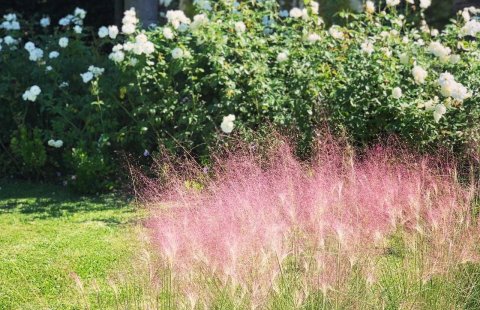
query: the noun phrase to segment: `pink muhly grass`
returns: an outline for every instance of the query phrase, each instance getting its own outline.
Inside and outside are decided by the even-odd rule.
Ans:
[[[453,165],[435,165],[440,162],[431,158],[409,156],[394,149],[375,148],[359,160],[334,144],[324,146],[313,163],[303,164],[295,158],[287,145],[283,144],[268,157],[267,164],[259,162],[253,154],[246,152],[220,160],[213,177],[208,178],[197,169],[194,176],[202,185],[202,189],[193,189],[185,183],[192,180],[192,175],[175,174],[169,167],[167,184],[144,178],[141,196],[145,204],[151,208],[152,215],[147,224],[150,230],[153,244],[166,265],[173,269],[176,278],[191,295],[193,282],[201,284],[214,277],[223,285],[240,286],[254,300],[264,302],[268,296],[276,292],[279,278],[292,270],[303,273],[308,290],[326,292],[333,287],[338,291],[348,278],[354,265],[363,265],[366,281],[371,284],[376,277],[371,257],[385,255],[389,237],[402,230],[405,241],[413,245],[418,235],[428,240],[425,270],[441,270],[456,262],[476,259],[475,253],[478,240],[478,223],[470,215],[472,193],[455,179]]]

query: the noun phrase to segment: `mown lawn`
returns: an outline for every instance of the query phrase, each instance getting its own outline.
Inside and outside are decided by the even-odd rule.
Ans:
[[[117,272],[131,269],[131,260],[140,248],[139,238],[142,230],[136,224],[141,216],[132,205],[112,196],[92,198],[81,197],[67,192],[64,188],[50,185],[35,185],[27,183],[14,183],[0,182],[0,309],[82,309],[94,299],[99,308],[113,308],[116,298],[111,279]],[[82,285],[84,290],[89,290],[87,294],[82,293]]]

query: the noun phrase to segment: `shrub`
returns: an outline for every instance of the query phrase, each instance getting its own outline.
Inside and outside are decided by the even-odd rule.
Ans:
[[[136,76],[142,88],[135,88],[135,98],[142,101],[142,109],[159,110],[158,106],[163,107],[163,112],[157,112],[158,125],[164,125],[163,130],[176,129],[169,133],[190,147],[211,143],[217,137],[215,130],[226,115],[235,115],[237,130],[258,128],[267,121],[281,128],[294,128],[301,133],[301,141],[308,145],[313,140],[315,128],[325,121],[338,131],[346,131],[357,144],[366,144],[385,135],[397,134],[422,150],[440,146],[460,149],[478,137],[474,129],[478,119],[478,111],[475,104],[478,100],[478,22],[470,16],[479,12],[469,7],[442,32],[430,28],[422,18],[426,4],[405,6],[405,15],[400,14],[394,6],[356,14],[342,13],[346,22],[344,27],[334,25],[327,30],[317,14],[315,2],[306,1],[306,9],[293,9],[289,12],[280,12],[275,0],[232,5],[227,1],[204,6],[191,22],[181,11],[169,11],[167,25],[148,31],[149,39],[156,47],[148,61],[137,64]],[[123,63],[124,68],[134,53],[121,52],[128,57]],[[157,98],[162,98],[160,105]]]
[[[80,149],[90,158],[102,158],[107,175],[116,175],[117,151],[123,151],[139,157],[156,150],[158,145],[176,151],[207,158],[211,147],[229,141],[228,136],[237,134],[248,137],[251,133],[272,126],[284,132],[295,132],[298,138],[300,155],[309,155],[319,126],[328,123],[335,133],[348,134],[356,145],[367,145],[377,139],[394,133],[421,150],[445,147],[461,152],[478,142],[478,90],[479,86],[478,21],[474,18],[478,10],[468,7],[441,33],[422,22],[424,7],[407,4],[403,15],[393,6],[382,6],[360,13],[343,13],[344,25],[327,28],[318,14],[318,5],[313,1],[305,1],[305,9],[294,8],[289,12],[281,11],[274,0],[239,2],[231,1],[197,1],[197,14],[191,20],[180,11],[168,11],[166,25],[142,30],[133,10],[126,11],[121,30],[112,26],[93,30],[83,25],[86,12],[79,8],[59,21],[60,26],[47,26],[49,20],[27,22],[12,14],[5,14],[0,31],[2,35],[0,62],[4,74],[0,77],[1,119],[1,147],[9,153],[2,156],[1,173],[14,174],[20,171],[10,163],[19,161],[32,173],[48,177],[60,172],[68,178],[75,176],[73,149]],[[24,160],[35,156],[23,154],[10,143],[22,129],[31,137],[34,131],[46,148],[46,157],[39,170],[38,163]]]
[[[268,165],[258,163],[254,152],[234,154],[219,162],[210,179],[199,171],[200,178],[194,178],[205,187],[199,190],[185,185],[185,177],[191,181],[191,174],[175,174],[172,166],[167,185],[145,178],[140,196],[152,215],[147,223],[153,246],[160,258],[159,268],[171,273],[171,285],[178,294],[174,301],[177,308],[226,308],[328,309],[401,308],[414,305],[424,309],[461,308],[478,302],[468,296],[479,288],[461,277],[478,263],[478,217],[471,209],[472,189],[459,184],[450,165],[430,157],[411,156],[396,149],[374,148],[363,160],[357,159],[338,146],[325,143],[317,159],[309,166],[295,160],[287,145],[282,145],[270,154]]]
[[[39,129],[34,129],[31,135],[28,134],[26,129],[23,127],[19,129],[18,135],[13,137],[11,141],[11,146],[12,152],[22,160],[23,164],[21,168],[20,167],[20,172],[27,175],[30,174],[38,173],[45,164],[46,160],[46,151],[43,143],[41,139]]]
[[[110,140],[111,133],[119,129],[118,123],[124,119],[122,108],[111,101],[106,102],[99,100],[99,93],[107,97],[117,90],[114,87],[115,66],[101,53],[101,48],[95,40],[91,41],[91,28],[84,27],[83,22],[86,13],[79,8],[75,12],[61,21],[66,26],[54,27],[47,25],[55,22],[45,18],[40,22],[30,22],[18,19],[14,14],[4,15],[4,23],[19,23],[20,29],[9,29],[4,26],[0,31],[7,35],[1,40],[0,62],[4,73],[0,78],[1,97],[2,103],[0,110],[2,123],[1,142],[4,147],[11,150],[11,156],[6,157],[1,164],[2,175],[11,174],[52,178],[62,173],[69,181],[72,177],[77,179],[77,184],[84,182],[93,187],[103,182],[94,182],[90,179],[82,181],[82,174],[76,176],[76,168],[80,165],[76,156],[72,156],[72,149],[82,148],[90,157],[101,151],[103,157],[107,157],[109,166],[113,163],[113,151]],[[94,70],[97,76],[87,84],[81,74]],[[113,171],[97,167],[95,171],[101,171],[106,179]],[[104,69],[106,80],[101,81],[97,78]],[[105,186],[97,186],[97,190],[104,190]],[[20,162],[16,166],[11,163]],[[24,167],[19,170],[18,165]]]
[[[82,149],[74,148],[72,150],[70,162],[72,166],[70,168],[73,173],[73,175],[68,183],[73,189],[82,193],[95,193],[100,189],[112,190],[113,188],[112,175],[115,168],[110,166],[112,163],[104,158],[105,155],[100,152],[96,153],[88,153]]]
[[[340,124],[353,137],[353,141],[367,143],[379,137],[394,133],[404,138],[420,149],[434,148],[440,145],[455,149],[461,149],[471,138],[478,139],[478,133],[472,131],[478,118],[478,83],[472,82],[471,77],[478,74],[477,42],[462,35],[463,21],[458,20],[441,32],[425,25],[418,29],[409,25],[409,20],[402,15],[381,14],[363,17],[346,15],[352,21],[346,26],[357,31],[342,30],[348,37],[340,47],[341,51],[335,59],[335,65],[337,74],[334,78],[338,83],[332,83],[333,95],[327,108],[330,112],[328,115],[332,124]],[[440,81],[447,75],[451,81],[446,85]],[[465,84],[466,88],[462,88],[458,81]]]

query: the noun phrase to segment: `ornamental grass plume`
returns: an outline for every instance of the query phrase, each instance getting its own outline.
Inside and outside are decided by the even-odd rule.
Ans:
[[[444,291],[451,286],[434,284],[432,279],[442,278],[446,284],[464,263],[478,261],[479,224],[472,210],[473,188],[460,185],[453,165],[431,157],[410,155],[401,149],[377,147],[358,157],[347,148],[328,141],[319,146],[318,156],[308,164],[296,159],[287,143],[281,142],[266,156],[260,157],[249,147],[217,160],[212,171],[207,173],[189,161],[177,170],[165,160],[157,160],[164,182],[142,176],[139,196],[152,215],[147,222],[153,247],[159,255],[164,268],[171,270],[173,283],[179,291],[179,307],[193,307],[192,295],[198,307],[212,308],[221,303],[234,307],[290,309],[308,305],[316,308],[368,308],[374,305],[400,306],[433,295],[429,300],[436,307],[446,307],[463,300],[459,295]],[[423,291],[429,285],[433,285],[428,294]],[[404,290],[414,291],[411,295],[405,295]]]

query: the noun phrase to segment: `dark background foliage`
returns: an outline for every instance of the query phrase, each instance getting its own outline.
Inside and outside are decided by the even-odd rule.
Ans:
[[[11,11],[19,12],[28,18],[29,16],[34,17],[43,14],[47,14],[51,16],[53,21],[57,21],[62,17],[72,12],[77,6],[86,9],[89,13],[86,19],[86,23],[95,27],[99,27],[103,25],[114,24],[123,10],[123,0],[20,0],[0,0],[0,14]],[[429,21],[435,26],[440,27],[445,24],[452,15],[458,10],[467,6],[480,6],[480,0],[433,0],[431,8],[427,11]],[[333,17],[336,11],[344,9],[349,6],[350,0],[320,0],[323,14],[327,22],[335,20]],[[179,7],[188,11],[191,0],[180,0],[171,4],[170,8]],[[286,8],[297,5],[299,1],[291,0],[289,1],[284,1]]]
[[[84,9],[88,12],[85,22],[86,24],[97,27],[114,23],[115,15],[115,0],[0,0],[0,13],[4,14],[13,11],[22,14],[24,18],[35,17],[41,17],[43,14],[48,15],[52,18],[52,23],[56,23],[62,17],[73,12],[76,7],[80,7]]]

